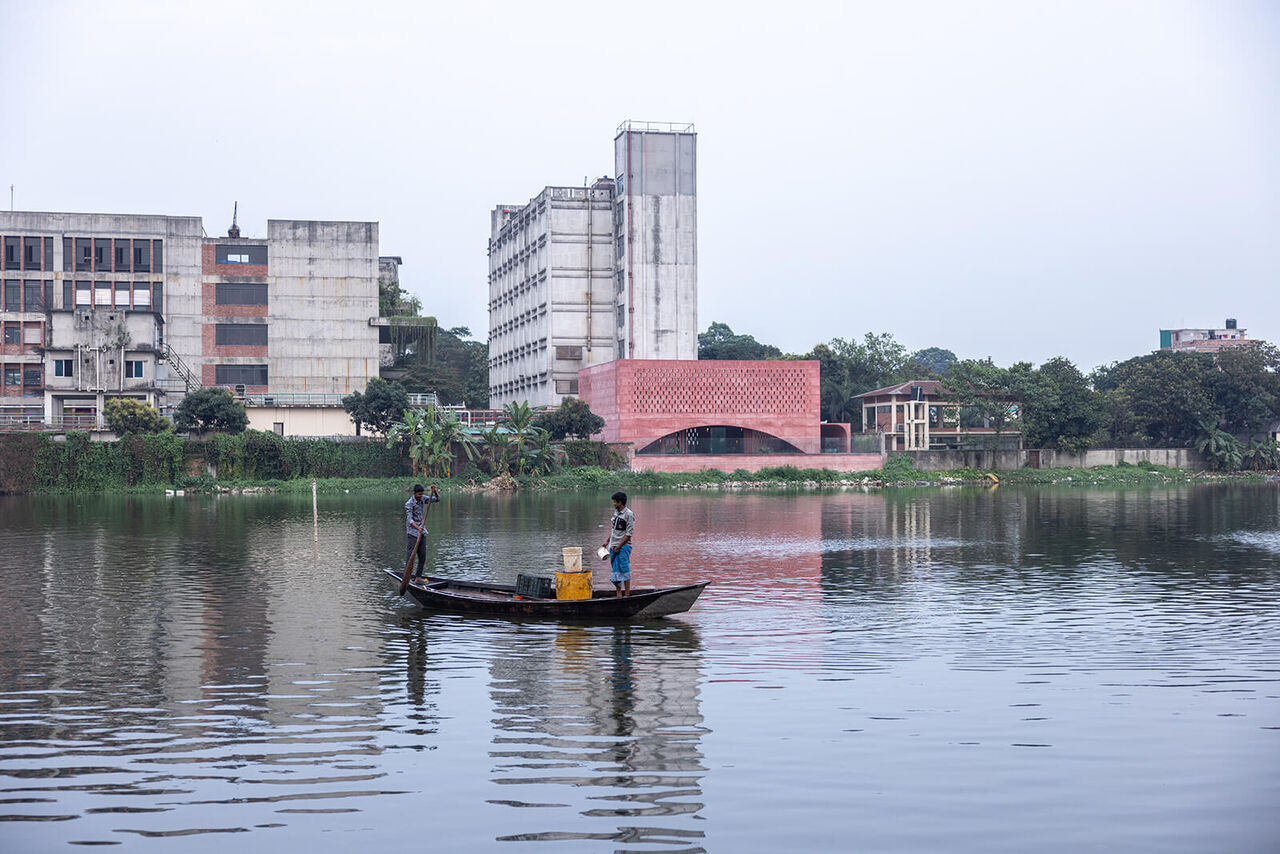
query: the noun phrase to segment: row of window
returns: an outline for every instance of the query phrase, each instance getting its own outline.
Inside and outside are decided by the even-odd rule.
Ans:
[[[4,236],[3,241],[3,265],[5,270],[14,270],[53,271],[53,260],[52,255],[53,241],[52,237],[32,237]]]
[[[163,272],[163,241],[158,239],[102,238],[79,238],[63,237],[63,271],[94,272]],[[54,269],[53,238],[32,236],[3,236],[3,268],[7,270],[50,271]]]
[[[52,296],[52,281],[43,282],[36,280],[4,280],[3,285],[3,300],[0,304],[5,312],[44,312]]]
[[[131,308],[163,311],[163,285],[159,282],[111,282],[63,281],[63,308],[99,307]]]
[[[237,385],[254,386],[268,386],[268,372],[267,365],[215,365],[215,384],[221,386],[233,386]]]
[[[268,247],[264,245],[246,245],[218,244],[215,249],[215,263],[222,264],[267,265],[268,260]]]
[[[10,345],[26,344],[39,346],[43,344],[43,325],[38,323],[29,323],[24,325],[19,323],[4,323],[3,328],[3,343]]]
[[[52,361],[55,377],[74,377],[74,359],[55,359]],[[125,378],[140,379],[145,377],[144,360],[124,360]]]
[[[9,364],[3,366],[3,384],[7,386],[15,386],[38,387],[42,385],[42,370],[40,365],[25,364]]]

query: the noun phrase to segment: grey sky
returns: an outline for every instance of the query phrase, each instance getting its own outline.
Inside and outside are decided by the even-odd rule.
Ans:
[[[611,139],[622,119],[695,122],[699,135],[699,326],[718,320],[793,352],[833,338],[887,330],[910,349],[939,346],[1005,363],[1064,355],[1086,369],[1156,348],[1159,327],[1217,325],[1232,315],[1254,336],[1280,342],[1280,2],[704,3],[267,3],[0,2],[0,182],[14,184],[17,209],[201,215],[210,234],[224,232],[237,199],[245,235],[263,235],[267,218],[377,219],[383,253],[404,256],[403,281],[446,326],[465,325],[486,338],[488,210],[497,203],[525,201],[547,184],[574,184],[612,171]]]

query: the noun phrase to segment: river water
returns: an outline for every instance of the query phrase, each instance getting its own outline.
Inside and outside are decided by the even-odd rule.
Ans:
[[[0,497],[0,852],[41,852],[99,843],[144,851],[263,851],[276,844],[318,852],[393,845],[405,850],[534,852],[1274,852],[1280,849],[1280,492],[1271,484],[1116,491],[957,488],[876,493],[635,495],[637,586],[713,581],[689,614],[636,625],[580,625],[429,615],[397,596],[380,569],[403,561],[402,494],[321,496],[314,520],[310,496]],[[605,489],[598,495],[449,495],[430,512],[430,561],[454,577],[511,581],[518,570],[553,572],[563,545],[598,546],[610,508]]]

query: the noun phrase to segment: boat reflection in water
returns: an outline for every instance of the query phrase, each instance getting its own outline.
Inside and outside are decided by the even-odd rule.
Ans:
[[[490,667],[495,717],[493,781],[509,790],[508,797],[490,802],[515,807],[538,807],[539,829],[496,837],[501,841],[610,840],[619,844],[686,846],[675,850],[697,850],[704,833],[693,825],[703,807],[701,782],[706,769],[700,740],[706,731],[700,709],[701,647],[697,631],[690,625],[675,622],[603,626],[557,625],[544,644],[525,655],[495,654]],[[580,816],[602,820],[599,831],[583,829]],[[555,829],[557,815],[564,816],[560,826],[579,828],[573,832]]]

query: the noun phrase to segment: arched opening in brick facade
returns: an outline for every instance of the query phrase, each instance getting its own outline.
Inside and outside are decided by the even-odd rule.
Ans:
[[[695,454],[745,454],[802,454],[801,450],[785,440],[764,432],[733,425],[707,425],[687,428],[670,433],[644,446],[636,452],[640,455]]]

